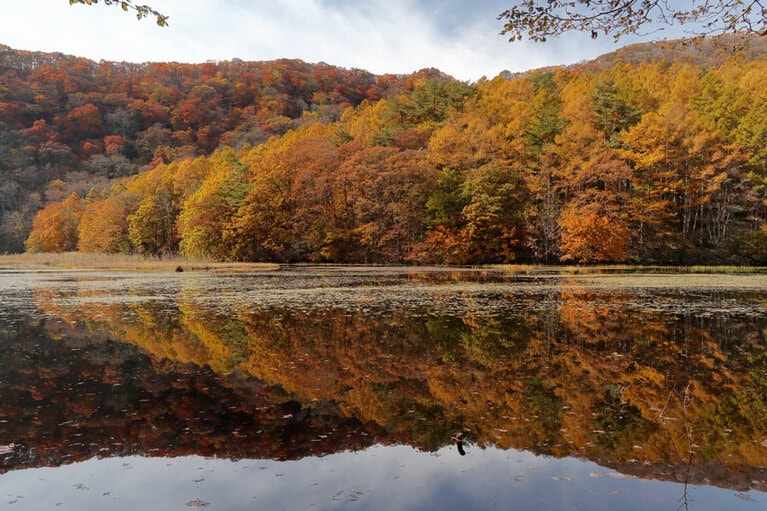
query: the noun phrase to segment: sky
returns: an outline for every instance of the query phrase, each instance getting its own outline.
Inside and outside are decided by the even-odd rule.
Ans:
[[[341,67],[363,69],[376,74],[407,74],[426,68],[436,68],[460,80],[474,82],[484,77],[493,78],[503,71],[520,72],[552,65],[567,65],[591,59],[619,48],[609,36],[593,40],[585,34],[573,34],[544,43],[525,41],[510,43],[500,32],[504,24],[496,18],[515,0],[134,0],[139,4],[147,4],[169,17],[169,27],[161,28],[156,25],[154,18],[141,20],[115,6],[69,4],[69,0],[3,0],[0,9],[0,43],[19,50],[58,52],[96,60],[137,62],[175,62],[194,63],[238,59],[250,61],[296,58],[311,63],[323,62]],[[620,45],[637,41],[625,38]]]

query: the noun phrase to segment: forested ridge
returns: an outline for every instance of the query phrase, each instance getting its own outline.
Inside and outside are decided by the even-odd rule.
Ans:
[[[463,83],[432,69],[405,76],[376,76],[366,72],[291,60],[255,63],[239,61],[198,64],[134,64],[103,62],[0,48],[0,250],[172,253],[243,261],[448,264],[516,262],[618,262],[668,264],[764,264],[767,260],[767,88],[764,38],[744,39],[735,53],[709,39],[702,48],[676,42],[633,46],[591,62]]]

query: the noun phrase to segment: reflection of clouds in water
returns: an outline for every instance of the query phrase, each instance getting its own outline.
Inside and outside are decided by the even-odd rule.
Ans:
[[[473,449],[470,456],[456,457],[454,445],[431,454],[405,446],[375,446],[364,451],[340,453],[320,458],[307,458],[297,461],[247,460],[233,461],[198,457],[160,458],[133,457],[92,460],[62,467],[14,471],[0,476],[0,504],[15,500],[14,509],[54,509],[60,507],[86,509],[133,509],[137,507],[160,511],[202,506],[212,509],[334,509],[355,502],[367,510],[435,509],[462,510],[514,507],[520,509],[619,509],[626,511],[653,508],[674,509],[683,491],[682,485],[624,477],[610,477],[616,473],[592,463],[570,458],[557,460],[514,450]],[[763,503],[767,500],[765,494],[749,491],[747,499],[733,497],[732,492],[709,487],[691,488],[697,509],[752,509],[755,501]]]

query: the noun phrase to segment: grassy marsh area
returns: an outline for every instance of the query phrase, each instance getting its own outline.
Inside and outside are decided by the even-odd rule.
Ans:
[[[250,271],[274,269],[278,265],[266,263],[234,263],[216,261],[212,259],[204,259],[188,258],[180,256],[156,257],[146,257],[139,255],[66,252],[68,253],[29,253],[0,255],[0,267],[21,268],[85,269],[125,270],[148,271]]]

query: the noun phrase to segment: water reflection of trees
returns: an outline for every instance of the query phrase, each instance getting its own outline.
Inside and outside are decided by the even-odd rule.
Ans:
[[[684,480],[693,435],[697,454],[691,480],[718,477],[722,484],[745,488],[764,478],[767,462],[767,355],[763,320],[696,315],[680,312],[632,310],[631,293],[611,293],[609,297],[573,287],[538,296],[538,307],[521,308],[518,314],[499,315],[471,305],[460,315],[439,310],[362,312],[337,308],[298,311],[289,309],[254,310],[243,305],[227,315],[183,296],[175,303],[145,301],[97,306],[80,312],[57,310],[54,302],[41,295],[37,303],[53,316],[144,349],[153,359],[195,364],[219,375],[244,375],[281,392],[279,400],[300,402],[299,409],[279,416],[330,406],[338,421],[349,419],[381,428],[378,434],[430,449],[448,444],[454,431],[466,431],[470,441],[558,456],[584,456],[631,473]],[[125,376],[132,368],[112,369]],[[517,300],[499,295],[498,300]],[[175,399],[188,399],[183,392]]]
[[[0,460],[0,472],[10,469],[54,465],[97,457],[135,455],[172,456],[194,454],[208,456],[290,459],[335,452],[342,448],[359,449],[370,445],[384,431],[374,424],[363,424],[353,417],[346,416],[330,403],[315,405],[311,411],[282,389],[255,379],[220,375],[211,370],[166,359],[154,360],[130,344],[118,342],[80,328],[53,324],[22,326],[4,336],[0,372],[4,376],[0,393],[0,446],[4,447]]]

